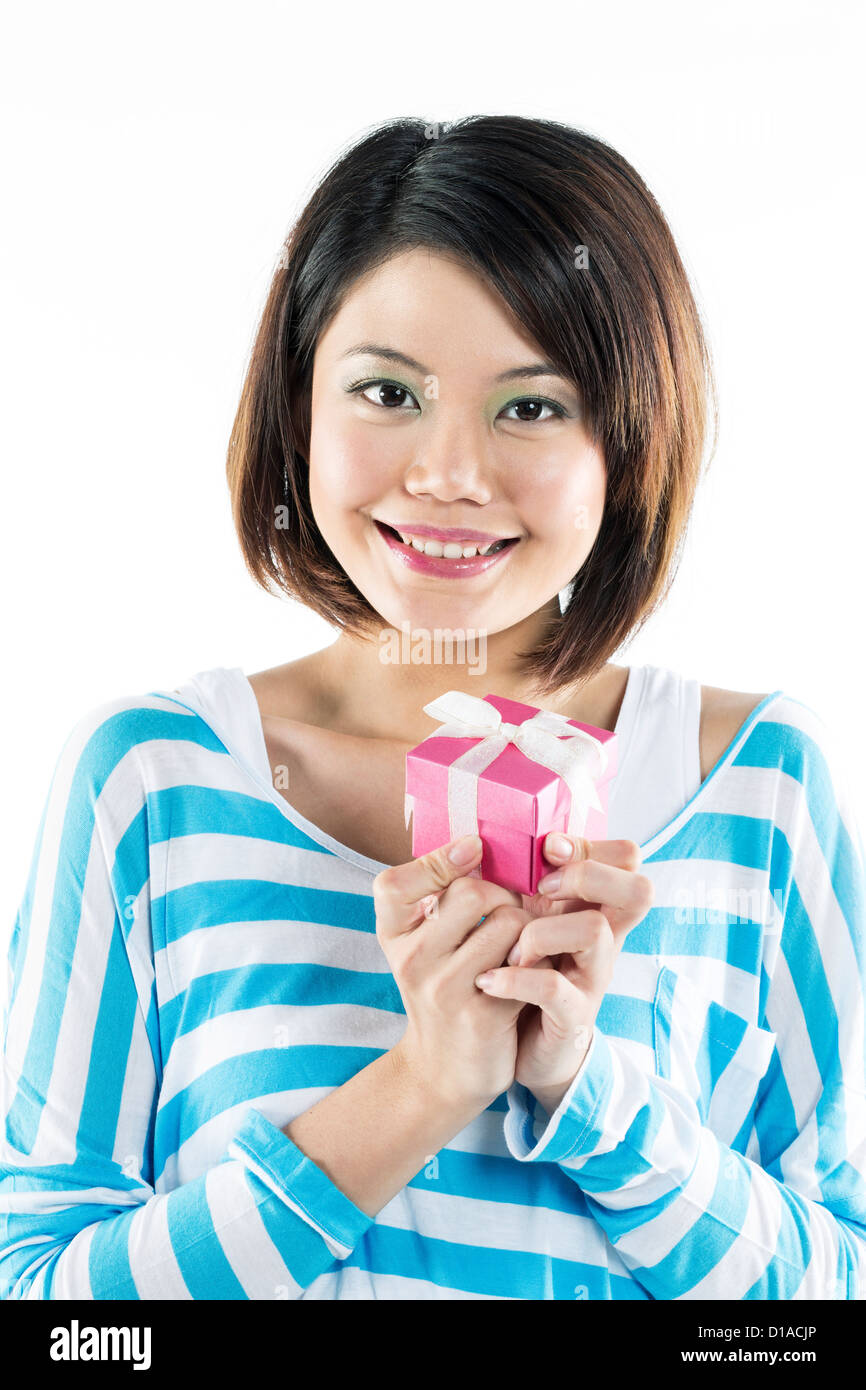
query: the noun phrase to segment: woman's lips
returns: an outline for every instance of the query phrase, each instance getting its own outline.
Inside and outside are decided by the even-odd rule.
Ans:
[[[430,556],[400,541],[398,537],[381,523],[375,520],[376,529],[393,554],[410,569],[428,575],[457,578],[469,577],[490,569],[507,558],[519,542],[519,538],[509,542],[494,554],[457,559]]]

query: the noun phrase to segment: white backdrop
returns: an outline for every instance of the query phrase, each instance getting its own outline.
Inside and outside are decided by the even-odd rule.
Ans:
[[[720,446],[698,499],[685,556],[668,603],[615,661],[670,665],[706,684],[762,693],[779,687],[812,705],[850,744],[850,777],[861,827],[866,827],[866,755],[859,731],[863,670],[860,630],[864,585],[862,109],[858,101],[864,8],[851,0],[725,0],[721,3],[453,4],[393,9],[162,0],[146,5],[40,3],[5,10],[1,90],[6,212],[2,225],[3,569],[7,671],[2,685],[5,781],[0,927],[3,951],[22,894],[52,767],[71,726],[88,708],[119,695],[150,690],[219,664],[255,671],[322,647],[336,634],[298,605],[262,593],[246,574],[230,522],[224,455],[254,329],[282,240],[319,176],[345,146],[380,120],[403,114],[441,121],[475,113],[541,115],[582,127],[617,147],[649,183],[671,223],[704,313],[719,380]]]

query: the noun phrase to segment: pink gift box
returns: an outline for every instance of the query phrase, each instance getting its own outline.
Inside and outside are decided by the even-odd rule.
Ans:
[[[552,866],[543,858],[542,847],[546,834],[567,828],[571,796],[567,784],[556,773],[527,757],[516,745],[510,742],[477,778],[478,829],[483,841],[482,859],[477,876],[519,893],[533,896],[539,880]],[[433,734],[406,754],[406,794],[413,796],[413,859],[451,841],[447,798],[449,767],[458,757],[480,742],[480,738],[446,737]],[[617,738],[614,732],[568,719],[570,725],[595,737],[604,747],[608,763],[594,783],[603,809],[589,807],[583,834],[586,839],[607,839],[607,814],[609,787],[617,766]],[[496,709],[506,723],[519,724],[539,713],[536,707],[489,694],[482,698]]]

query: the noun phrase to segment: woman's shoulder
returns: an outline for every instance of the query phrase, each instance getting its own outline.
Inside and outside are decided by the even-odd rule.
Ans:
[[[733,740],[751,714],[767,697],[768,692],[761,693],[745,692],[701,684],[700,725],[699,745],[700,749],[700,776],[703,781]]]
[[[784,689],[763,693],[745,692],[701,685],[700,751],[702,780],[748,725],[748,749],[744,757],[799,782],[803,791],[821,782],[835,797],[844,796],[846,785],[845,757],[842,731],[808,701]],[[766,706],[753,721],[752,716],[762,704]]]
[[[102,786],[113,776],[115,781],[126,780],[135,774],[150,751],[170,741],[173,746],[183,743],[195,745],[212,744],[215,736],[198,713],[181,702],[181,688],[166,688],[115,695],[92,704],[68,723],[59,743],[55,776],[73,778],[83,786]]]

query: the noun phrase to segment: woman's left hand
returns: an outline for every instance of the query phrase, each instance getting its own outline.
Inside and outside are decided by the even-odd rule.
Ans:
[[[549,1113],[556,1109],[574,1079],[590,1045],[594,1022],[611,979],[617,955],[629,930],[645,917],[655,899],[652,880],[636,872],[642,861],[638,845],[632,840],[589,841],[554,833],[545,837],[544,856],[555,868],[540,881],[536,897],[523,896],[524,909],[533,914],[508,958],[509,964],[485,973],[490,982],[478,986],[491,995],[525,1001],[529,1006],[518,1018],[518,1051],[515,1078],[533,1092]],[[557,843],[564,842],[571,855],[557,853]],[[559,873],[560,883],[553,882],[554,871]]]

